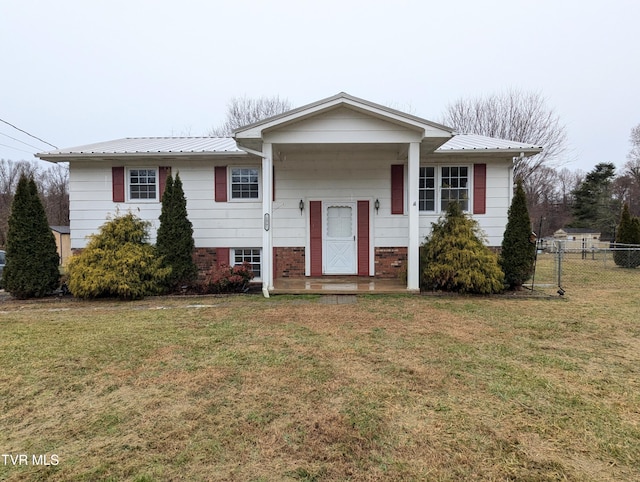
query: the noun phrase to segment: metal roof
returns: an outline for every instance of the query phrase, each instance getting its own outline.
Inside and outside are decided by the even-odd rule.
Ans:
[[[246,153],[238,147],[234,139],[229,137],[143,137],[141,138],[126,138],[75,147],[61,149],[37,154],[39,158],[46,160],[61,160],[72,157],[134,156],[147,155],[217,155],[228,154],[241,155]],[[437,149],[435,153],[492,152],[526,152],[530,153],[539,152],[542,148],[534,145],[469,134],[461,134],[455,136]]]
[[[458,134],[437,149],[437,153],[476,151],[515,151],[522,152],[541,151],[542,147],[531,144],[511,141],[473,134]]]
[[[237,147],[235,142],[232,138],[220,137],[142,137],[140,138],[126,138],[51,151],[37,154],[37,157],[45,159],[49,157],[80,156],[150,154],[190,154],[245,153]]]

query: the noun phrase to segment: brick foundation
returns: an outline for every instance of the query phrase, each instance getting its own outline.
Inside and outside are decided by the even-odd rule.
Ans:
[[[378,278],[399,278],[406,275],[407,257],[408,248],[404,247],[384,247],[386,248],[375,247],[375,276]]]
[[[300,278],[305,276],[305,247],[275,247],[274,250],[275,257],[274,270],[274,278]]]
[[[204,278],[205,273],[209,271],[211,268],[217,264],[217,259],[216,248],[195,248],[193,255],[193,259],[197,267],[198,271],[198,279]]]

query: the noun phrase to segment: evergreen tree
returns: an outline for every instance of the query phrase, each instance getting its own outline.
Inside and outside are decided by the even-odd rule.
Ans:
[[[162,208],[159,220],[160,224],[157,232],[156,247],[158,256],[162,257],[164,266],[171,268],[171,273],[167,281],[167,288],[172,289],[182,284],[188,283],[194,280],[197,274],[197,268],[193,260],[193,252],[195,248],[193,237],[193,227],[187,216],[187,204],[179,174],[177,172],[175,182],[169,174],[162,199]]]
[[[5,289],[17,298],[22,299],[45,296],[57,288],[59,283],[59,258],[54,237],[48,224],[44,208],[38,194],[34,179],[21,175],[12,204],[11,213],[8,223],[6,262],[3,276]]]
[[[73,256],[67,266],[69,281],[69,288],[73,295],[81,298],[118,297],[122,299],[139,299],[145,296],[159,293],[170,270],[161,266],[160,260],[156,255],[155,247],[147,242],[149,222],[141,220],[131,213],[121,216],[116,216],[101,226],[99,233],[92,236],[85,249],[78,255]]]
[[[508,211],[508,220],[503,238],[500,259],[500,265],[505,275],[505,281],[510,289],[520,289],[525,281],[529,279],[533,273],[536,245],[530,242],[531,230],[531,224],[526,202],[526,198],[522,183],[522,181],[518,180],[515,193],[510,207]]]
[[[615,241],[617,245],[613,254],[614,262],[619,266],[629,268],[634,268],[640,265],[640,251],[632,250],[630,246],[624,246],[633,244],[640,245],[640,219],[630,215],[629,206],[625,203],[623,207],[619,223],[617,228]]]
[[[616,214],[620,209],[620,203],[613,198],[611,185],[615,176],[615,166],[611,163],[599,163],[586,175],[585,179],[573,193],[575,199],[573,207],[574,220],[568,227],[592,229],[601,233],[603,239],[612,239],[612,230],[616,223]]]
[[[423,245],[421,251],[421,284],[424,289],[430,289],[468,293],[490,294],[502,291],[504,287],[504,274],[499,266],[497,256],[482,242],[480,229],[476,221],[463,213],[458,203],[450,203],[445,216],[436,223],[432,223],[432,232]]]

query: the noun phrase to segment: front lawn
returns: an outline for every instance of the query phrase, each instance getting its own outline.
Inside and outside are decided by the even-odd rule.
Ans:
[[[363,296],[353,304],[326,304],[320,298],[239,296],[190,298],[150,298],[140,302],[0,301],[0,480],[131,480],[136,481],[197,480],[309,481],[358,480],[640,480],[640,325],[637,320],[640,303],[633,287],[605,291],[581,287],[565,299],[494,297]]]

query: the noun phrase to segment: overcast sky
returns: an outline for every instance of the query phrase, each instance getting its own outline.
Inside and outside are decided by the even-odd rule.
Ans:
[[[447,105],[455,100],[511,90],[541,93],[567,128],[569,143],[568,168],[588,171],[599,162],[612,162],[621,168],[630,149],[629,130],[640,122],[640,0],[464,0],[435,2],[430,0],[321,0],[219,1],[215,0],[0,0],[0,118],[60,148],[126,137],[183,135],[200,136],[223,120],[227,103],[233,96],[257,97],[279,95],[298,106],[343,92],[439,122]],[[53,148],[0,122],[0,158],[16,160]]]

